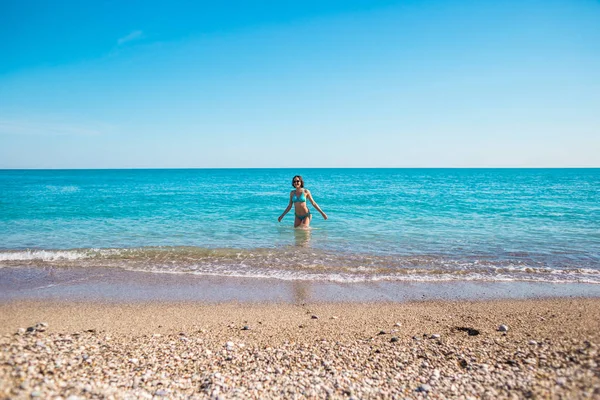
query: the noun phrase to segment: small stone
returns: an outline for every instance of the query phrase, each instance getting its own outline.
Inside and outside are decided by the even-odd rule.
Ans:
[[[561,385],[559,386],[564,386],[567,382],[566,378],[564,377],[558,377],[556,380],[556,384]]]
[[[401,323],[397,322],[393,325],[396,327],[401,327]]]
[[[422,384],[415,390],[418,392],[429,392],[431,390],[431,386],[427,384]]]
[[[241,330],[250,330],[250,327],[248,325],[244,325]]]
[[[166,390],[164,389],[160,389],[155,392],[155,394],[156,396],[163,397],[168,395],[170,393]]]
[[[33,398],[37,398],[42,396],[42,393],[39,391],[34,391],[29,395]]]
[[[339,318],[338,316],[333,316],[330,318],[335,320]]]
[[[382,330],[377,334],[380,335],[384,335],[387,333],[383,330]]]
[[[498,327],[498,331],[503,332],[507,332],[509,329],[507,325],[501,325]]]
[[[390,341],[391,342],[397,342],[399,341],[398,337],[395,336],[391,338]]]
[[[314,319],[318,319],[318,316],[316,315],[312,315],[311,318]]]
[[[439,339],[441,336],[438,334],[432,334],[431,337],[431,339]]]
[[[535,340],[531,340],[527,343],[530,345],[535,345],[533,346],[537,345],[537,342]]]
[[[461,328],[458,330],[465,331],[465,329],[468,334],[468,336],[476,336],[480,334],[481,333],[479,330],[472,328]]]
[[[17,334],[21,335],[25,333],[26,331],[26,329],[24,328],[18,328],[17,333]]]

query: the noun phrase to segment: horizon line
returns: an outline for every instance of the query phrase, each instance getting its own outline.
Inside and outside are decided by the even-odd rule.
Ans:
[[[78,171],[101,170],[257,170],[280,169],[306,169],[378,169],[382,170],[391,169],[491,169],[580,169],[600,169],[600,166],[578,166],[556,167],[538,167],[525,166],[521,167],[130,167],[86,168],[0,168],[0,171]]]

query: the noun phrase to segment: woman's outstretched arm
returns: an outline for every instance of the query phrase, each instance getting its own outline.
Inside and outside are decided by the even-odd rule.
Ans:
[[[290,193],[290,197],[288,206],[278,219],[279,222],[281,222],[281,221],[286,214],[291,210],[293,204],[292,201],[292,193]]]
[[[326,221],[328,218],[326,214],[325,214],[314,200],[309,190],[306,190],[308,199],[309,199],[311,203],[321,214]]]

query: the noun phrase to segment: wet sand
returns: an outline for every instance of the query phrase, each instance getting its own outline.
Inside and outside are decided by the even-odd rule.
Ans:
[[[0,302],[0,398],[18,398],[67,396],[130,398],[295,398],[445,398],[462,396],[480,398],[600,398],[600,392],[600,298],[514,300],[386,302],[256,303],[227,302],[218,304],[194,301],[172,302],[159,301],[113,302],[94,301],[18,300]],[[507,325],[508,332],[498,331],[499,325]]]
[[[116,302],[140,302],[159,301],[163,302],[184,301],[219,303],[235,301],[242,302],[279,302],[296,304],[310,302],[344,302],[357,303],[378,301],[401,302],[420,300],[467,300],[578,297],[600,297],[600,284],[509,281],[380,281],[345,283],[323,281],[311,281],[232,277],[185,274],[151,273],[99,267],[71,268],[6,267],[0,269],[0,302],[19,300],[41,300],[58,301],[62,300]]]

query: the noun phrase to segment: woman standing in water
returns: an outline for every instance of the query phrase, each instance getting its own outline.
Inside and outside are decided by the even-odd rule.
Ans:
[[[301,176],[297,175],[293,177],[292,185],[295,189],[290,192],[290,196],[289,203],[286,209],[278,219],[279,223],[283,218],[291,209],[293,204],[295,208],[295,216],[294,227],[300,227],[305,228],[309,227],[312,216],[307,206],[307,198],[315,208],[315,209],[319,211],[325,220],[329,219],[327,216],[319,207],[314,200],[309,190],[304,188],[304,182]]]

